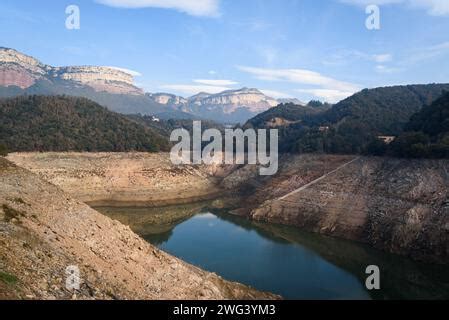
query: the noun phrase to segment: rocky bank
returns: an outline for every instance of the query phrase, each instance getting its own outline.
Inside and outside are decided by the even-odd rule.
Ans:
[[[228,282],[213,274],[201,270],[160,251],[136,235],[126,226],[99,213],[80,201],[73,198],[59,188],[27,170],[16,166],[0,157],[0,299],[209,299],[271,299],[277,296],[256,291],[240,284]],[[66,289],[66,267],[75,265],[80,269],[81,289],[73,292]]]
[[[229,173],[233,169],[220,166],[173,166],[168,153],[151,154],[147,153],[15,153],[9,155],[8,159],[20,166],[28,169],[37,174],[42,178],[58,186],[72,196],[84,202],[97,206],[105,205],[110,206],[116,205],[121,206],[138,205],[147,207],[186,203],[214,198],[223,191],[218,185],[221,178]]]
[[[449,160],[412,160],[387,158],[308,155],[301,156],[286,156],[281,162],[282,166],[277,176],[269,179],[262,179],[246,168],[240,169],[229,176],[223,181],[223,185],[228,188],[251,191],[245,201],[235,213],[259,221],[296,226],[305,230],[362,242],[369,244],[376,248],[428,262],[449,263]]]
[[[122,205],[139,203],[148,206],[189,202],[213,198],[219,195],[226,195],[226,201],[220,203],[220,208],[233,206],[233,213],[258,221],[290,225],[309,231],[366,243],[376,248],[426,262],[449,263],[449,160],[413,160],[385,158],[326,155],[281,155],[279,173],[270,177],[259,176],[257,166],[228,167],[224,166],[172,166],[168,154],[117,154],[31,153],[27,154],[11,154],[8,159],[36,173],[44,179],[58,186],[71,195],[82,201]]]

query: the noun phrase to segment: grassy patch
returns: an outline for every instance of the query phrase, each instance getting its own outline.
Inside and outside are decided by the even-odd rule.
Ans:
[[[26,203],[22,198],[18,197],[17,198],[9,199],[7,200],[11,200],[10,201],[18,204],[22,204],[26,205]]]
[[[21,217],[25,216],[26,215],[22,212],[14,209],[5,204],[3,204],[2,208],[5,215],[5,219],[8,223],[9,222],[13,219],[17,219],[17,220]]]
[[[3,171],[7,171],[9,169],[14,167],[14,166],[11,162],[0,156],[0,172]]]
[[[0,271],[0,281],[8,285],[15,285],[18,281],[17,277],[8,273],[7,273]]]

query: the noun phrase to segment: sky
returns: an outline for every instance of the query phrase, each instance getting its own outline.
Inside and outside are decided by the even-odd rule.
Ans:
[[[44,63],[55,66],[78,65],[96,65],[117,67],[132,71],[137,85],[149,92],[167,92],[188,96],[201,92],[215,93],[226,90],[244,87],[257,88],[275,98],[297,98],[303,101],[314,99],[331,102],[336,102],[362,89],[389,85],[449,82],[449,0],[198,0],[39,0],[0,0],[0,46],[12,48],[37,58]],[[66,29],[67,9],[71,5],[79,6],[80,29]],[[368,5],[377,5],[379,9],[379,29],[368,29],[366,23],[374,11],[366,11]]]

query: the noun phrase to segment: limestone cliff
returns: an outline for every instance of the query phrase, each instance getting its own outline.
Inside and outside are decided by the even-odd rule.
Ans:
[[[224,91],[218,94],[203,96],[199,99],[194,99],[193,104],[207,108],[212,108],[215,106],[220,106],[226,114],[234,112],[239,108],[246,107],[250,112],[259,113],[264,111],[279,104],[276,100],[266,96],[257,89],[243,88],[244,89]]]
[[[22,89],[28,88],[35,84],[38,80],[54,81],[58,80],[72,81],[79,84],[88,86],[98,92],[106,92],[116,94],[120,94],[143,95],[143,91],[133,85],[133,75],[121,69],[110,67],[83,66],[79,67],[53,67],[42,63],[36,59],[21,53],[15,50],[6,48],[0,48],[0,86],[6,87],[11,86],[16,86]]]
[[[165,93],[153,93],[155,94],[148,93],[147,95],[151,98],[156,102],[162,105],[177,106],[181,106],[187,103],[187,99],[186,99],[182,97],[171,94]]]
[[[44,79],[50,69],[50,68],[41,63],[37,60],[29,56],[20,53],[14,50],[5,48],[0,48],[0,86],[16,86],[22,88],[22,89],[27,88],[34,84],[37,79]]]

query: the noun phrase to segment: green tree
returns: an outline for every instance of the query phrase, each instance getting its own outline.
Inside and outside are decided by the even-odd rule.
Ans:
[[[6,146],[2,144],[0,144],[0,156],[6,157],[8,155],[8,151]]]

